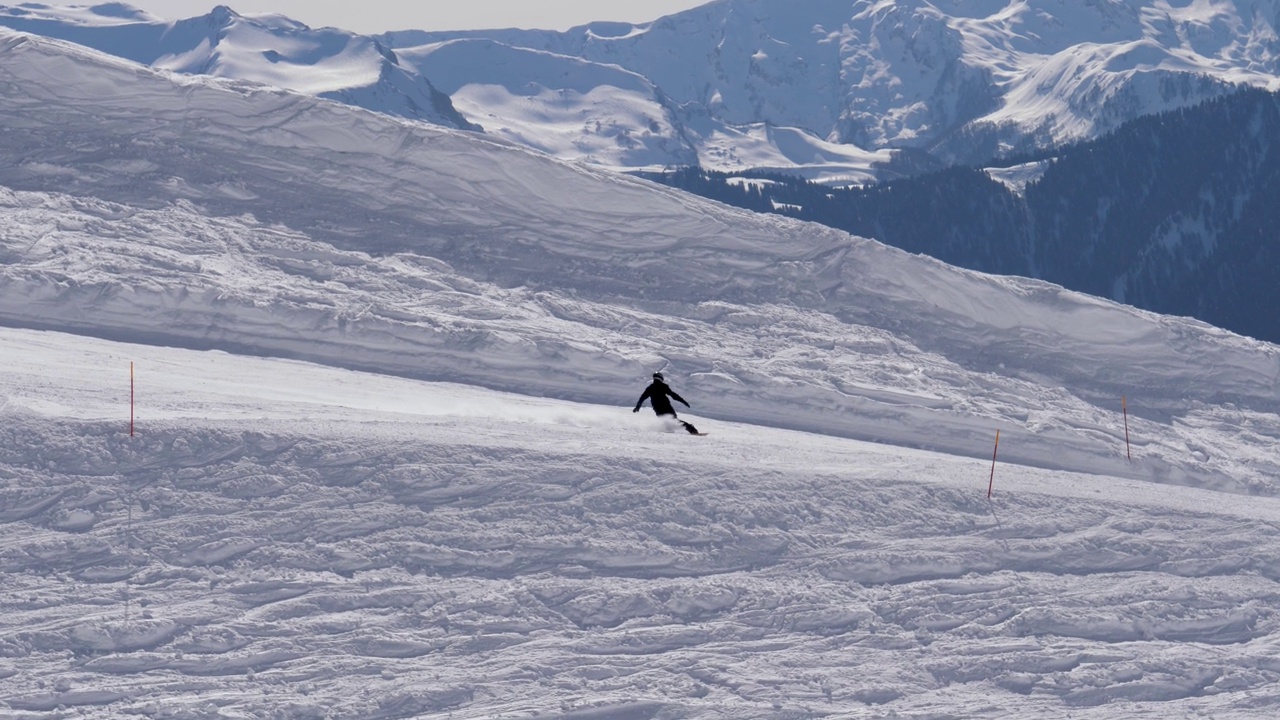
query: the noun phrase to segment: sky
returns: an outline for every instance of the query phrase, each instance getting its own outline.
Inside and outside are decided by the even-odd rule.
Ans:
[[[710,0],[470,0],[466,2],[405,2],[401,0],[365,0],[355,3],[348,0],[187,0],[127,0],[133,5],[161,17],[175,19],[205,14],[217,4],[225,4],[240,13],[276,12],[315,27],[333,26],[361,33],[376,33],[401,29],[445,30],[514,27],[562,30],[596,20],[644,22],[708,2]]]

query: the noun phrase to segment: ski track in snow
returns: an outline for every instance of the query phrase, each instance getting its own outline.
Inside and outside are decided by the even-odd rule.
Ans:
[[[19,718],[62,708],[77,717],[412,717],[417,716],[734,717],[915,715],[945,707],[960,717],[1168,717],[1170,713],[1255,717],[1274,707],[1280,569],[1277,502],[1189,488],[1171,494],[1148,482],[998,464],[994,500],[985,497],[989,463],[896,447],[715,421],[708,438],[691,438],[629,408],[581,405],[266,359],[120,344],[40,331],[3,330],[0,565],[8,582],[0,595],[0,697]],[[128,357],[138,362],[138,433],[128,437]]]

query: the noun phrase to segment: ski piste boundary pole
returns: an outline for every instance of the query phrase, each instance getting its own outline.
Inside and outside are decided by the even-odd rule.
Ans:
[[[993,457],[987,498],[991,499],[993,490],[994,474],[996,463],[996,459],[998,451],[998,447],[1000,432],[1001,431],[997,430],[995,441],[995,446],[993,450]]]
[[[1129,431],[1127,419],[1127,405],[1125,396],[1122,396],[1122,411],[1124,418],[1124,424],[1126,447],[1126,455],[1129,462],[1132,462]]]

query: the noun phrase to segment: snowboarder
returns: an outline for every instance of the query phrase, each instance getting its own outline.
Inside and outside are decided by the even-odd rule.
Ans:
[[[661,416],[668,415],[680,422],[690,434],[702,434],[691,424],[679,419],[669,398],[674,399],[690,407],[689,403],[672,390],[665,382],[662,373],[654,373],[652,382],[644,391],[632,412],[638,412],[645,400],[649,399],[656,415]]]

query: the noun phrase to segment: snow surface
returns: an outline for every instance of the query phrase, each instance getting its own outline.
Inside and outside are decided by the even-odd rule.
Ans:
[[[647,78],[612,64],[593,62],[546,51],[515,47],[491,40],[465,38],[398,50],[397,55],[433,80],[463,114],[484,127],[486,133],[566,159],[618,170],[653,170],[692,165],[727,172],[748,169],[775,170],[823,180],[864,183],[876,180],[875,166],[893,159],[889,151],[869,151],[853,146],[827,142],[805,130],[762,123],[731,124],[697,107],[678,106]]]
[[[1182,318],[1157,316],[1034,281],[978,275],[813,225],[735,210],[641,181],[555,160],[496,139],[423,125],[263,86],[153,71],[66,43],[0,30],[0,405],[0,701],[10,717],[806,717],[1264,717],[1280,708],[1277,440],[1280,436],[1280,349]],[[631,406],[656,369],[694,406],[682,416],[711,434],[697,439]],[[986,498],[996,431],[1001,435],[992,499]],[[132,362],[137,432],[129,435]]]
[[[208,15],[168,22],[121,3],[88,6],[53,6],[30,3],[0,8],[0,25],[70,41],[146,65],[177,72],[203,74],[265,84],[334,99],[378,111],[455,127],[471,128],[445,96],[417,72],[401,66],[397,58],[375,39],[332,28],[314,29],[275,13],[242,16],[225,6],[214,7]]]
[[[1041,178],[1050,165],[1052,161],[1046,160],[1023,163],[1007,167],[989,167],[984,169],[985,173],[993,179],[1003,184],[1011,190],[1019,194],[1025,193],[1026,187]]]
[[[485,128],[485,132],[567,160],[582,161],[605,167],[655,169],[696,164],[698,159],[681,136],[659,91],[643,77],[614,66],[602,65],[543,52],[515,48],[485,40],[458,40],[397,54],[429,76],[442,91],[449,94],[457,110]]]

